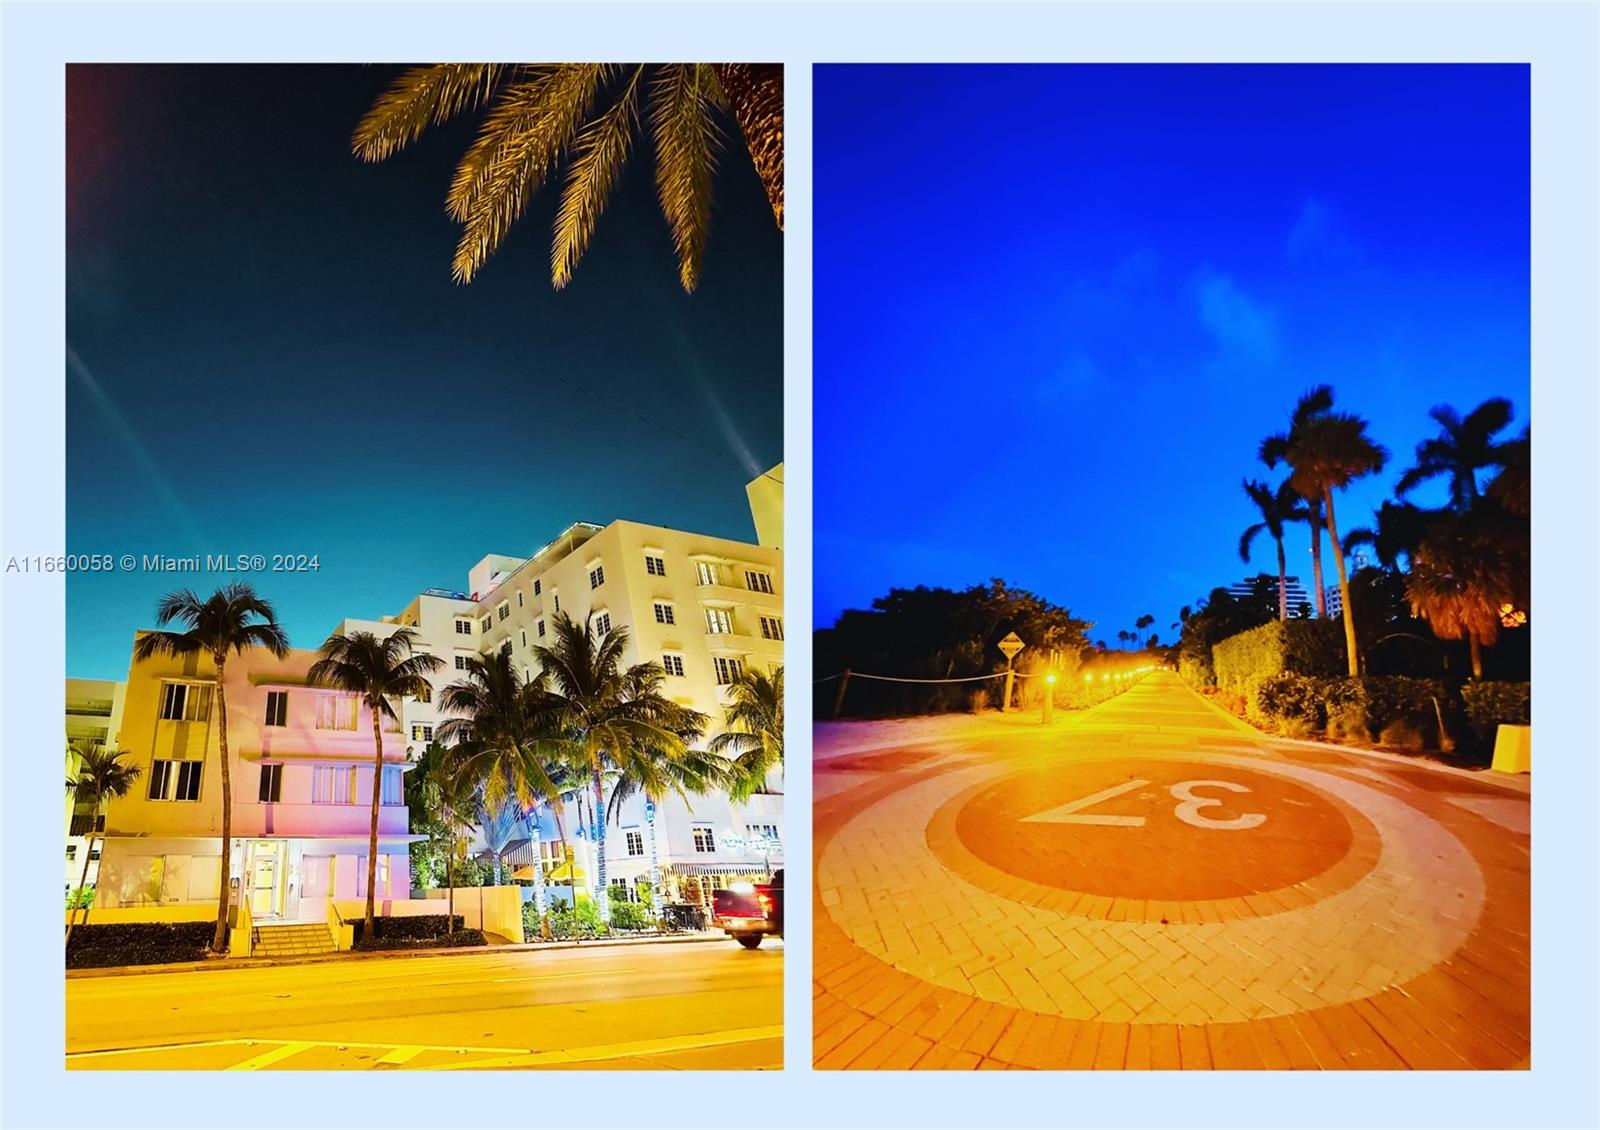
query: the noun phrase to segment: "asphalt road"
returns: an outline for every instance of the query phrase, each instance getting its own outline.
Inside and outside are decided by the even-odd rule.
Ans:
[[[782,945],[771,941],[750,953],[729,940],[428,957],[367,959],[284,966],[69,979],[66,986],[68,1069],[115,1070],[542,1069],[774,1069],[782,1067]]]

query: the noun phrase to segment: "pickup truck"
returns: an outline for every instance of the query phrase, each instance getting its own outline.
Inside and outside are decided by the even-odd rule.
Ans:
[[[722,929],[748,950],[759,947],[763,938],[768,935],[783,936],[783,869],[778,869],[769,884],[736,883],[729,887],[714,892],[713,927]]]

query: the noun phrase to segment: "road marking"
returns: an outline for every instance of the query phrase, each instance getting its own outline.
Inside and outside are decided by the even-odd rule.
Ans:
[[[492,979],[491,983],[519,983],[533,981],[563,981],[581,978],[602,977],[610,977],[618,974],[638,972],[636,968],[626,967],[610,970],[578,972],[567,974],[548,974]]]
[[[612,1059],[658,1055],[682,1051],[783,1038],[784,1027],[777,1025],[649,1040],[636,1041],[563,1050],[554,1050],[453,1064],[431,1065],[418,1070],[478,1070],[495,1067],[533,1067]]]
[[[1202,809],[1225,806],[1220,799],[1195,795],[1192,790],[1197,787],[1215,788],[1236,793],[1249,793],[1249,787],[1222,780],[1194,780],[1177,783],[1170,788],[1171,795],[1181,802],[1174,810],[1174,815],[1186,823],[1199,828],[1222,830],[1245,830],[1259,827],[1268,818],[1262,813],[1246,813],[1232,819],[1224,820],[1202,815]]]
[[[1147,780],[1131,780],[1025,818],[1020,822],[1062,823],[1110,826],[1137,827],[1143,826],[1146,822],[1144,816],[1106,815],[1081,815],[1080,810],[1149,784]]]
[[[400,1065],[408,1062],[426,1050],[422,1045],[399,1046],[378,1060],[377,1065]]]
[[[376,1043],[349,1041],[296,1041],[265,1039],[236,1038],[220,1040],[183,1042],[66,1053],[66,1060],[75,1060],[232,1046],[257,1047],[265,1044],[296,1045],[302,1048],[354,1048],[366,1050],[389,1049],[408,1049],[411,1045],[397,1045],[392,1042]],[[533,1049],[510,1047],[482,1047],[435,1045],[416,1045],[418,1051],[489,1054],[498,1056],[529,1054]]]
[[[313,1042],[302,1042],[289,1043],[236,1064],[227,1069],[233,1071],[255,1071],[313,1048]]]

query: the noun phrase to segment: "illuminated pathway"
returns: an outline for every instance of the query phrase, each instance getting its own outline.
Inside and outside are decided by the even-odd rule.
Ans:
[[[782,1064],[782,946],[769,941],[753,953],[720,941],[456,956],[367,959],[272,967],[69,979],[67,983],[67,1065],[69,1069],[355,1070],[508,1068],[715,1069],[779,1068]]]
[[[1529,797],[1523,782],[1264,738],[1163,671],[1098,707],[1044,729],[1015,716],[1000,724],[964,719],[824,727],[816,749],[814,1057],[818,1068],[1501,1068],[1526,1066],[1529,1046]]]

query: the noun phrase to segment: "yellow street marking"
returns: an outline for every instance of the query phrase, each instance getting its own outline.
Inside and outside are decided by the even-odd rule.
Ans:
[[[293,1041],[266,1039],[235,1038],[231,1039],[164,1044],[66,1053],[67,1061],[108,1057],[184,1051],[195,1049],[231,1046],[254,1047],[266,1044],[288,1045],[300,1050],[312,1048],[360,1049],[364,1050],[395,1049],[391,1054],[411,1050],[412,1046],[397,1046],[393,1042],[375,1043],[352,1041]],[[468,1047],[448,1045],[416,1045],[415,1052],[429,1051],[486,1054],[498,1056],[529,1054],[531,1049],[508,1047]],[[234,1069],[243,1069],[246,1065],[242,1064]]]
[[[604,977],[610,977],[616,974],[638,972],[632,968],[620,968],[615,970],[590,971],[565,974],[546,974],[492,979],[491,983],[519,983],[533,981],[563,981],[581,978]]]
[[[279,1047],[232,1066],[227,1070],[240,1071],[253,1071],[291,1057],[312,1047],[312,1042],[294,1042]]]
[[[377,1060],[378,1065],[399,1065],[408,1062],[424,1051],[424,1047],[417,1045],[397,1047],[392,1051]]]
[[[494,1067],[533,1067],[591,1061],[657,1055],[680,1051],[782,1038],[784,1030],[782,1025],[769,1026],[594,1046],[563,1050],[553,1050],[457,1064],[443,1064],[423,1068],[419,1070],[477,1070]]]

